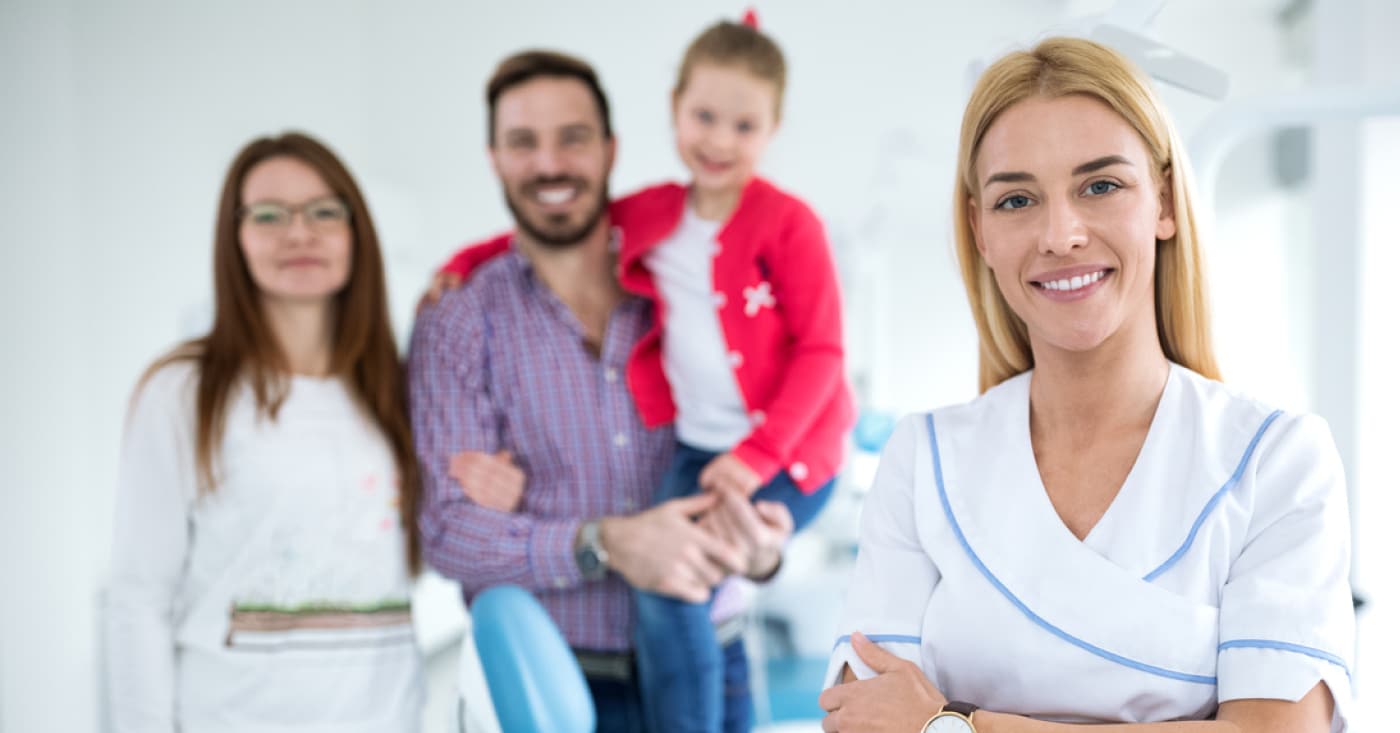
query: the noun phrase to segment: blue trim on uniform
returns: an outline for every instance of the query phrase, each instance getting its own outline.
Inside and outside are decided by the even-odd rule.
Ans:
[[[922,637],[906,635],[886,634],[876,634],[865,637],[874,643],[899,643],[922,644]],[[851,638],[850,634],[839,637],[833,647],[833,651],[844,643],[848,643]]]
[[[1260,439],[1272,422],[1282,414],[1282,410],[1274,410],[1263,422],[1248,445],[1233,474],[1207,503],[1194,522],[1184,542],[1165,562],[1145,576],[1143,580],[1151,582],[1169,569],[1180,560],[1189,549],[1206,519],[1229,491],[1237,485]]]
[[[1229,649],[1248,648],[1280,650],[1304,655],[1328,662],[1341,668],[1350,680],[1351,674],[1345,661],[1339,657],[1328,652],[1311,647],[1279,641],[1256,639],[1240,639],[1223,642],[1219,645],[1218,650],[1223,651]]]
[[[935,478],[940,500],[946,516],[954,534],[974,565],[993,586],[1030,620],[1053,635],[1073,645],[1109,661],[1150,674],[1181,681],[1216,686],[1216,677],[1189,674],[1142,663],[1105,650],[1069,634],[1036,614],[1011,592],[985,565],[967,541],[952,511],[945,489],[933,415],[929,413],[926,418],[933,458]]]

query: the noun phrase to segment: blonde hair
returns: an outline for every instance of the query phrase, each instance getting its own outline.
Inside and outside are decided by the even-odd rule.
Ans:
[[[979,335],[979,387],[982,392],[1035,366],[1026,324],[1012,311],[978,250],[970,222],[969,202],[977,195],[976,162],[983,136],[1003,111],[1027,98],[1085,95],[1106,103],[1134,128],[1146,145],[1157,184],[1169,183],[1177,233],[1157,243],[1154,290],[1158,339],[1167,358],[1213,380],[1220,378],[1212,344],[1206,283],[1195,210],[1192,176],[1183,145],[1146,77],[1129,60],[1103,45],[1077,38],[1050,38],[1028,51],[1011,52],[994,63],[981,75],[967,105],[961,126],[953,209],[955,244],[963,279]]]

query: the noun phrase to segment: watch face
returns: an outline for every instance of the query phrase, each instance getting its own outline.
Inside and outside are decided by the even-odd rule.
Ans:
[[[933,719],[926,729],[924,733],[974,733],[972,728],[966,720],[956,715],[950,714],[943,714]]]

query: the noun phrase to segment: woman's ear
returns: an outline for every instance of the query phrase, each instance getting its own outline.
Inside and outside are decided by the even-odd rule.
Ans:
[[[966,205],[966,217],[973,234],[975,245],[984,262],[987,260],[987,256],[985,244],[980,229],[981,221],[980,223],[978,203],[975,196],[969,196]]]
[[[1159,186],[1159,215],[1156,225],[1156,240],[1167,240],[1174,236],[1177,231],[1175,212],[1175,200],[1173,192],[1173,180],[1171,168],[1168,164],[1161,177],[1161,182]]]

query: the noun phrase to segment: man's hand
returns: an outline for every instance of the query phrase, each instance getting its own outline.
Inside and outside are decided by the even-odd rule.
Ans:
[[[698,485],[706,491],[716,493],[728,491],[740,493],[743,497],[751,497],[762,485],[762,479],[756,472],[731,452],[722,454],[711,460],[701,471],[698,478]]]
[[[883,649],[858,632],[852,634],[851,643],[858,656],[878,674],[875,678],[839,684],[824,691],[819,698],[819,705],[829,713],[822,721],[822,731],[857,733],[906,733],[916,731],[946,704],[946,698],[925,676],[918,666]]]
[[[513,512],[517,510],[522,498],[525,481],[525,473],[514,464],[510,451],[500,451],[494,455],[473,451],[467,451],[451,456],[448,474],[456,480],[466,496],[481,506],[503,512]]]
[[[701,521],[702,527],[738,550],[745,559],[744,575],[755,580],[767,579],[776,571],[781,561],[783,550],[793,531],[793,519],[786,506],[776,502],[761,501],[754,503],[734,492],[721,492],[717,506],[705,514]]]
[[[437,302],[445,292],[459,287],[463,282],[462,276],[456,273],[443,271],[438,271],[434,276],[427,290],[421,297],[417,307],[417,312],[421,312],[424,308]]]
[[[609,557],[609,565],[633,587],[695,603],[708,601],[712,589],[728,574],[744,572],[747,558],[730,544],[707,532],[693,521],[693,517],[712,509],[719,501],[719,496],[706,494],[671,500],[635,515],[603,518],[599,523],[600,540]]]

